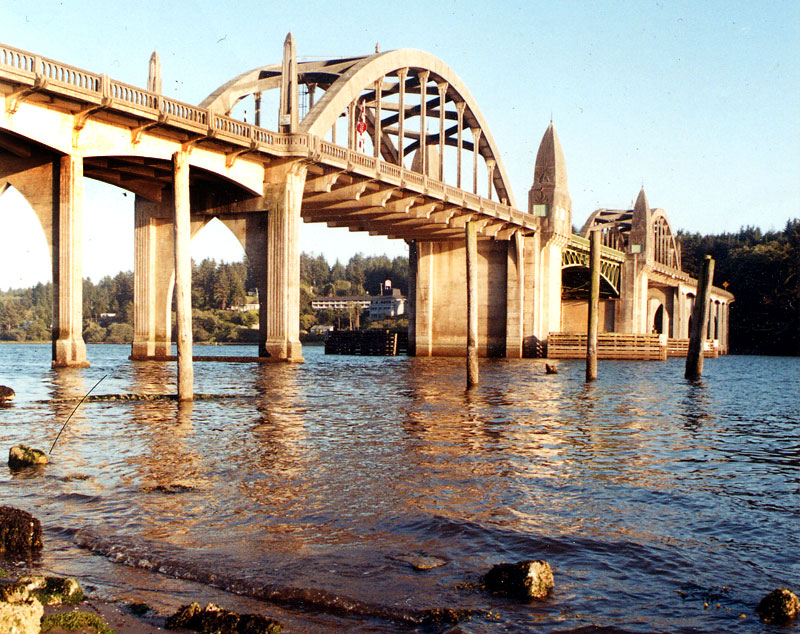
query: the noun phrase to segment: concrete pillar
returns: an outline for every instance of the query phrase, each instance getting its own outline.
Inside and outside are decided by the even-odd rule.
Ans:
[[[495,171],[496,163],[495,159],[490,158],[485,160],[487,171],[487,199],[492,200],[494,169]]]
[[[307,165],[299,160],[276,168],[268,176],[270,183],[265,187],[269,206],[267,228],[266,274],[267,282],[267,318],[266,341],[260,354],[274,359],[295,362],[302,362],[302,348],[299,338],[299,298],[300,264],[299,233],[302,199],[307,169]]]
[[[443,82],[438,84],[439,98],[439,155],[438,180],[444,182],[444,156],[446,139],[445,134],[445,112],[446,94],[448,87],[448,82]]]
[[[427,100],[427,83],[430,75],[430,71],[420,71],[418,74],[420,89],[420,129],[419,146],[421,161],[421,173],[428,176],[427,153],[426,149],[427,143],[426,132]]]
[[[539,335],[536,309],[538,305],[537,298],[539,294],[539,281],[538,273],[540,266],[540,239],[539,234],[523,238],[523,255],[522,259],[525,290],[522,301],[523,321],[522,327],[523,337],[523,355],[541,356],[543,352],[543,340]]]
[[[478,308],[477,304],[478,298],[477,245],[477,231],[474,221],[467,221],[465,228],[466,252],[467,310],[467,388],[477,386],[479,379],[478,354],[477,350],[478,340]]]
[[[561,328],[561,295],[562,247],[560,243],[553,242],[541,248],[537,282],[539,286],[537,297],[537,337],[543,341],[547,339],[549,332],[559,332]]]
[[[53,260],[53,339],[52,362],[53,367],[87,366],[86,349],[82,336],[82,230],[83,180],[83,158],[67,155],[60,158],[58,196],[54,198],[55,208]]]
[[[408,68],[398,69],[399,91],[399,102],[398,125],[398,164],[404,168],[404,146],[405,138],[404,134],[405,126],[405,96],[406,80]]]
[[[506,358],[523,358],[523,329],[524,325],[525,287],[527,280],[525,276],[524,251],[524,239],[519,231],[508,241],[507,280],[507,293],[506,298],[507,304],[506,327]]]
[[[434,264],[433,242],[417,242],[416,254],[417,266],[415,302],[415,356],[431,356],[433,340],[433,306],[435,282],[433,278]]]
[[[248,212],[241,214],[227,214],[218,218],[231,232],[238,240],[245,252],[249,268],[248,274],[255,281],[259,302],[259,329],[258,350],[260,355],[265,356],[268,318],[267,289],[267,212]]]
[[[409,252],[408,261],[408,297],[407,306],[408,330],[408,350],[410,356],[416,356],[416,312],[417,290],[418,254],[417,241],[408,241]]]
[[[478,194],[478,162],[480,141],[482,130],[478,128],[472,128],[473,144],[474,144],[473,151],[473,194]]]
[[[171,354],[171,287],[175,260],[172,215],[172,200],[165,203],[152,202],[137,196],[135,200],[134,257],[134,337],[131,354],[132,359],[142,359],[154,357],[165,357]]]
[[[279,132],[286,133],[293,133],[297,131],[298,123],[297,91],[298,81],[296,56],[294,39],[290,32],[285,38],[282,65],[280,92],[279,123]]]
[[[381,156],[380,147],[381,147],[382,129],[382,88],[384,77],[380,77],[375,83],[375,97],[374,132],[373,142],[374,150],[374,157],[380,161]]]
[[[356,150],[356,102],[354,101],[349,104],[347,108],[348,136],[348,149],[352,150]]]
[[[462,160],[463,138],[463,117],[466,103],[462,101],[456,103],[457,113],[457,182],[456,186],[460,189],[462,185]]]
[[[173,220],[174,238],[175,280],[177,336],[178,396],[180,401],[193,400],[192,330],[191,299],[190,201],[189,188],[189,154],[185,151],[173,153],[173,174],[174,216]]]

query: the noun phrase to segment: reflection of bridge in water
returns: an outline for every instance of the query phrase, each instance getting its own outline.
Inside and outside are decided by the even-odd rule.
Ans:
[[[297,63],[292,36],[288,36],[282,64],[258,68],[231,80],[196,107],[161,96],[157,62],[152,63],[148,91],[6,46],[0,48],[0,192],[12,185],[26,197],[42,224],[53,261],[54,301],[54,364],[79,366],[87,361],[82,335],[81,290],[83,175],[135,192],[135,358],[160,357],[170,353],[172,290],[177,298],[179,345],[191,340],[189,237],[216,217],[239,239],[254,270],[261,302],[259,355],[299,361],[299,219],[407,240],[410,257],[410,351],[417,355],[464,355],[467,336],[465,227],[478,230],[478,348],[482,354],[521,357],[543,352],[552,333],[585,331],[588,231],[603,231],[601,330],[633,334],[661,333],[672,339],[688,338],[688,318],[697,283],[680,270],[680,251],[663,210],[650,209],[642,191],[633,210],[594,212],[579,236],[573,235],[564,156],[552,123],[545,133],[538,153],[526,213],[517,209],[495,141],[474,99],[456,74],[435,57],[421,51],[400,50],[360,57]],[[713,289],[709,337],[726,351],[729,292]],[[273,89],[280,93],[277,133],[260,128],[262,94]],[[230,117],[233,107],[244,98],[255,100],[255,125]],[[300,91],[307,100],[307,114],[301,118],[298,97]]]

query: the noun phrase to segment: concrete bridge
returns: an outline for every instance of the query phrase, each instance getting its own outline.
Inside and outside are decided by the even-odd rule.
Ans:
[[[478,348],[482,355],[528,356],[545,352],[549,333],[572,329],[579,315],[580,276],[568,271],[586,269],[589,230],[604,231],[603,277],[607,286],[604,325],[613,332],[650,332],[655,320],[673,336],[683,336],[695,281],[680,272],[680,254],[662,210],[650,210],[642,192],[632,212],[596,212],[584,226],[583,237],[574,235],[563,151],[552,124],[546,129],[538,154],[526,211],[517,208],[496,143],[473,97],[458,76],[437,58],[418,50],[399,50],[352,58],[297,63],[291,34],[285,42],[282,64],[257,68],[229,81],[196,107],[162,96],[155,54],[147,90],[0,44],[0,193],[11,185],[25,196],[40,220],[52,255],[54,288],[53,365],[85,365],[87,361],[81,330],[83,176],[113,184],[135,193],[135,333],[133,358],[162,357],[170,353],[172,294],[176,296],[179,349],[191,351],[189,237],[218,217],[239,240],[256,272],[261,300],[259,355],[279,360],[300,361],[298,229],[301,220],[407,240],[410,256],[410,349],[417,355],[464,355],[467,334],[466,236],[471,228],[479,237],[472,263],[477,271]],[[271,90],[279,92],[277,132],[261,128],[261,98]],[[253,125],[230,116],[237,102],[253,99],[255,120]],[[715,288],[720,333],[726,333],[729,294]]]

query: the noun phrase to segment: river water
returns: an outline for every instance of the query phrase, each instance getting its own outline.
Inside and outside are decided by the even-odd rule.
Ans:
[[[293,632],[518,632],[763,632],[754,610],[762,595],[777,587],[800,588],[800,358],[729,356],[706,361],[703,378],[694,384],[683,379],[684,359],[661,362],[600,362],[597,382],[585,384],[583,362],[559,362],[560,374],[546,375],[543,360],[483,360],[479,388],[466,393],[463,360],[325,356],[320,348],[306,346],[304,364],[195,363],[195,392],[211,396],[181,407],[171,400],[87,401],[77,410],[43,470],[15,473],[0,468],[1,502],[28,510],[41,520],[46,533],[41,568],[75,576],[99,595],[113,600],[149,602],[158,617],[191,600],[213,600],[233,609],[273,615]],[[90,369],[51,370],[48,345],[0,345],[0,383],[14,387],[18,399],[0,410],[0,450],[22,442],[47,451],[79,398],[104,376],[92,395],[175,393],[175,364],[128,361],[128,346],[89,346]],[[556,585],[548,599],[525,603],[494,597],[479,590],[479,579],[494,563],[545,558],[553,567]],[[457,625],[421,623],[436,607],[470,611]],[[246,347],[195,347],[195,354],[251,355]],[[424,556],[444,565],[420,572],[409,565]]]

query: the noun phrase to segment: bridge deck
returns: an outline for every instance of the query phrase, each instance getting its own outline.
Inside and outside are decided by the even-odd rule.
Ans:
[[[309,181],[304,196],[304,219],[405,239],[449,239],[462,236],[465,219],[477,220],[479,232],[485,237],[508,238],[513,231],[535,232],[537,223],[532,215],[452,186],[422,174],[328,142],[312,134],[286,134],[272,131],[111,79],[106,75],[91,72],[5,45],[0,44],[0,88],[5,95],[7,113],[13,114],[22,102],[30,102],[45,108],[63,109],[69,115],[85,120],[90,117],[103,120],[110,125],[128,126],[134,139],[143,135],[162,135],[224,153],[231,164],[238,159],[260,161],[266,165],[280,159],[306,159],[309,163]],[[171,176],[167,168],[156,161],[131,160],[119,155],[112,160],[92,158],[90,154],[85,157],[87,165],[86,175],[124,187],[132,181],[131,175],[164,183]],[[333,203],[343,201],[333,196],[319,198],[319,193],[336,193],[335,185],[363,185],[367,194],[379,194],[358,205],[360,193],[344,208]],[[17,138],[4,136],[0,129],[0,148],[20,148]],[[251,205],[234,206],[236,212],[258,210]],[[320,178],[325,183],[323,191],[319,192]],[[226,200],[236,199],[232,192]]]

